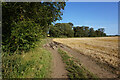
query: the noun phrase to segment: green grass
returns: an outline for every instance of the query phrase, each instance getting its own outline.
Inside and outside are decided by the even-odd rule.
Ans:
[[[98,78],[86,69],[80,64],[80,62],[72,57],[68,56],[68,53],[67,53],[60,49],[58,49],[58,51],[60,54],[63,60],[63,61],[66,65],[66,69],[68,72],[68,78],[73,79],[74,80],[75,78],[78,79],[78,78],[83,79],[88,79],[89,78],[90,79],[91,77],[91,80],[98,80]]]
[[[37,42],[37,44],[36,48],[30,50],[29,52],[21,54],[22,55],[18,54],[15,54],[11,56],[4,56],[2,62],[2,66],[3,70],[2,77],[5,78],[43,78],[50,77],[50,70],[51,60],[51,56],[50,52],[43,48],[42,45],[46,43],[46,40],[42,40],[42,42]],[[8,53],[4,53],[2,54],[6,54]]]

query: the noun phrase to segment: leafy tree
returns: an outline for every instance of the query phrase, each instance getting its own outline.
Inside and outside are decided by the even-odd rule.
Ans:
[[[88,37],[89,29],[90,28],[86,26],[82,26],[82,34],[81,32],[82,36],[83,37]]]
[[[3,51],[8,51],[13,52],[17,50],[17,53],[21,53],[23,51],[27,51],[31,48],[35,46],[35,42],[39,40],[40,37],[41,39],[42,35],[41,36],[42,32],[40,25],[37,24],[33,21],[20,21],[16,23],[15,21],[12,25],[14,27],[11,28],[12,32],[11,30],[10,42],[7,44],[4,43],[2,44],[7,46],[3,46]]]
[[[78,27],[74,27],[74,36],[77,37],[84,37],[85,35],[85,27],[83,25],[82,27],[76,26]]]
[[[52,27],[51,28],[49,32],[50,36],[53,37],[66,37],[64,36],[69,37],[73,37],[74,35],[74,31],[73,33],[72,26],[68,23],[57,23]]]
[[[61,31],[56,27],[52,26],[49,31],[50,36],[53,37],[59,37],[61,35]]]
[[[101,32],[98,30],[95,31],[96,37],[100,37],[101,36]]]
[[[69,24],[73,27],[74,26],[73,23],[69,22],[68,24]]]
[[[106,33],[104,33],[105,29],[104,28],[100,28],[97,30],[95,32],[93,28],[88,29],[90,28],[86,26],[79,27],[81,26],[76,26],[78,27],[73,27],[74,33],[74,37],[101,37],[106,36]]]
[[[28,44],[30,46],[36,39],[38,39],[37,37],[39,37],[38,34],[45,36],[46,36],[47,33],[49,29],[49,25],[53,22],[57,20],[61,20],[62,19],[61,15],[63,14],[61,10],[64,10],[65,4],[66,6],[65,2],[12,2],[14,3],[8,2],[3,2],[2,5],[2,26],[3,24],[2,31],[2,37],[3,41],[2,42],[4,51],[8,51],[9,50],[13,52],[18,49],[18,43],[20,43],[22,47],[25,47],[24,43],[18,41],[22,40],[21,39],[20,40],[20,35],[23,40],[27,40],[29,42],[25,44]],[[24,33],[30,33],[25,31],[26,29],[31,32],[29,35],[30,36],[33,37],[31,40],[27,37],[22,37],[25,36],[26,36],[29,34],[25,34]],[[18,40],[17,46],[16,44],[14,40],[13,40],[14,38]],[[16,32],[17,29],[19,31],[16,34],[17,36],[15,37],[15,34],[14,34],[12,34]],[[36,24],[38,26],[39,28],[36,28]],[[42,30],[39,32],[37,32],[37,30]],[[36,34],[34,34],[34,31],[36,31]],[[18,29],[15,27],[19,27]],[[22,35],[22,33],[24,34],[25,35]],[[33,28],[35,30],[32,30]],[[33,36],[37,36],[35,37]],[[29,44],[30,42],[31,44]],[[32,26],[32,29],[31,28]]]
[[[99,28],[99,29],[95,31],[97,36],[99,37],[103,37],[106,36],[106,33],[104,33],[105,29],[103,28]]]
[[[80,37],[80,27],[78,25],[77,27],[73,27],[74,33],[74,37]]]
[[[103,37],[107,36],[106,33],[103,33]]]
[[[85,32],[84,36],[87,37],[89,36],[89,27],[85,26]]]
[[[84,37],[85,30],[84,32],[84,27],[83,26],[79,28],[80,30],[80,37]]]
[[[104,32],[105,30],[106,29],[102,28],[97,29],[101,32],[101,36],[104,36]]]
[[[95,37],[95,35],[96,37],[95,32],[93,28],[90,28],[89,33],[89,37]]]

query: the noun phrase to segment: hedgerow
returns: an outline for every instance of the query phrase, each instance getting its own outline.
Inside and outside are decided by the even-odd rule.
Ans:
[[[25,51],[25,52],[29,50],[29,49],[34,47],[35,46],[35,42],[39,40],[40,37],[42,37],[42,33],[41,26],[33,21],[24,21],[26,20],[23,21],[13,22],[11,26],[12,26],[11,30],[11,34],[9,35],[11,35],[9,39],[7,40],[9,40],[6,45],[6,43],[3,43],[3,51],[6,52],[13,52],[17,51],[15,52],[20,53],[23,51]]]

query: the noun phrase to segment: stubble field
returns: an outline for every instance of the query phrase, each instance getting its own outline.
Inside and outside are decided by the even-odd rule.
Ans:
[[[61,43],[70,47],[73,49],[77,50],[78,51],[82,54],[87,56],[98,62],[98,64],[102,65],[104,64],[105,66],[104,67],[109,70],[116,74],[119,74],[118,69],[118,60],[119,62],[118,53],[118,37],[97,37],[93,38],[56,38],[52,40],[60,43]]]

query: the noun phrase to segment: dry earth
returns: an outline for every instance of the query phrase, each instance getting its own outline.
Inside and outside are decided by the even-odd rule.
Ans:
[[[53,39],[47,39],[47,45],[46,43],[43,47],[47,49],[47,50],[51,52],[52,58],[52,65],[51,66],[52,70],[50,71],[52,71],[50,76],[52,77],[50,78],[56,78],[54,79],[61,78],[67,78],[67,72],[65,68],[65,64],[64,64],[60,55],[57,51],[57,47],[55,46],[53,41],[51,40]]]
[[[72,49],[74,49],[78,51],[80,55],[81,54],[83,55],[91,58],[87,59],[82,58],[81,55],[76,56],[76,57],[80,57],[81,58],[81,62],[82,61],[86,60],[86,62],[87,64],[87,60],[89,60],[90,59],[96,61],[98,62],[96,63],[100,64],[98,65],[105,69],[112,72],[113,73],[119,75],[119,70],[117,69],[119,69],[118,65],[119,61],[118,63],[119,60],[118,55],[118,37],[99,37],[95,38],[57,38],[52,40],[59,43],[61,43],[68,46]],[[102,74],[103,75],[105,75],[104,70]],[[91,62],[90,64],[92,64]],[[97,72],[97,69],[96,70]]]

